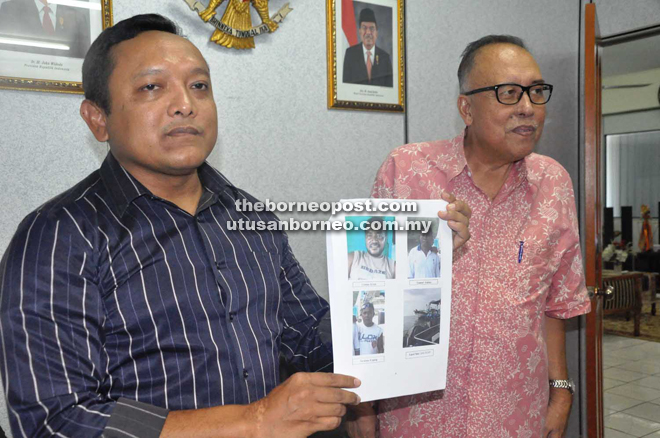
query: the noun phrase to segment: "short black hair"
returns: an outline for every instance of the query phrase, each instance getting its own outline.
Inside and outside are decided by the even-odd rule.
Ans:
[[[136,37],[143,32],[152,31],[160,31],[180,35],[178,26],[172,20],[157,14],[146,14],[134,16],[119,22],[103,31],[92,44],[84,59],[82,70],[83,84],[85,98],[95,103],[109,115],[110,111],[109,78],[114,69],[115,65],[112,48],[122,42]]]
[[[365,310],[369,308],[373,311],[375,312],[374,306],[371,302],[367,301],[365,302],[364,302],[361,308],[361,311]]]
[[[363,223],[368,224],[369,224],[369,229],[364,231],[366,236],[366,231],[381,231],[385,232],[388,231],[387,228],[387,223],[390,221],[386,221],[384,217],[378,216],[372,216]],[[372,224],[374,224],[376,223],[380,224],[378,229],[372,229]]]
[[[468,44],[461,55],[462,59],[458,69],[458,77],[460,92],[464,93],[468,91],[465,87],[467,82],[468,76],[474,66],[474,62],[477,52],[483,47],[494,44],[511,44],[520,47],[525,50],[527,49],[522,39],[518,37],[510,35],[488,35]]]

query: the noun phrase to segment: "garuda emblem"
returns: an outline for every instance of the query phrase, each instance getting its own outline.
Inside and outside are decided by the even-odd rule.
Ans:
[[[229,0],[224,14],[220,20],[215,17],[217,9],[225,0],[211,0],[206,8],[198,0],[184,0],[192,10],[197,12],[204,22],[210,22],[216,29],[211,37],[211,41],[228,48],[243,49],[255,48],[254,37],[267,32],[273,32],[277,29],[279,24],[292,10],[287,2],[272,18],[268,14],[268,0]],[[253,27],[250,10],[250,5],[255,8],[261,19],[261,25]]]

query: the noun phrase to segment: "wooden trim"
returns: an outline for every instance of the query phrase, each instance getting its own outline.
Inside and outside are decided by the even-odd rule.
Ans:
[[[600,287],[602,262],[600,256],[602,244],[600,240],[601,229],[600,166],[601,107],[600,100],[601,88],[600,78],[599,33],[595,3],[585,4],[585,50],[584,91],[585,95],[584,118],[585,162],[585,251],[586,283],[592,287]],[[602,438],[604,433],[603,414],[602,370],[602,300],[595,295],[592,301],[592,311],[586,316],[586,341],[587,433],[589,438]]]

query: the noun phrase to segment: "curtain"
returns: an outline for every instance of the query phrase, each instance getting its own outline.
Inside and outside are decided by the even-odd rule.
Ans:
[[[613,208],[614,217],[620,217],[620,206],[633,206],[633,217],[641,217],[640,207],[643,203],[650,207],[652,217],[658,217],[658,203],[660,199],[660,131],[650,131],[634,133],[607,135],[605,139],[606,149],[606,206]]]

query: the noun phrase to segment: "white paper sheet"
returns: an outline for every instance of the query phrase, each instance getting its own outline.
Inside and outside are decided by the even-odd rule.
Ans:
[[[353,376],[362,380],[362,386],[355,391],[363,401],[368,401],[443,389],[446,385],[446,375],[450,321],[452,258],[452,233],[446,222],[438,218],[437,212],[446,209],[447,202],[439,200],[389,200],[371,199],[372,207],[378,208],[382,204],[412,202],[416,203],[416,212],[404,213],[343,212],[332,217],[331,221],[351,222],[358,227],[375,215],[389,223],[396,221],[399,230],[366,234],[363,230],[347,231],[331,231],[327,233],[328,269],[334,363],[334,372]],[[431,235],[420,237],[420,232],[405,229],[413,221],[432,223]],[[342,203],[365,203],[365,199],[342,201]],[[372,306],[374,315],[370,325],[368,320]],[[349,269],[349,259],[354,261]]]

